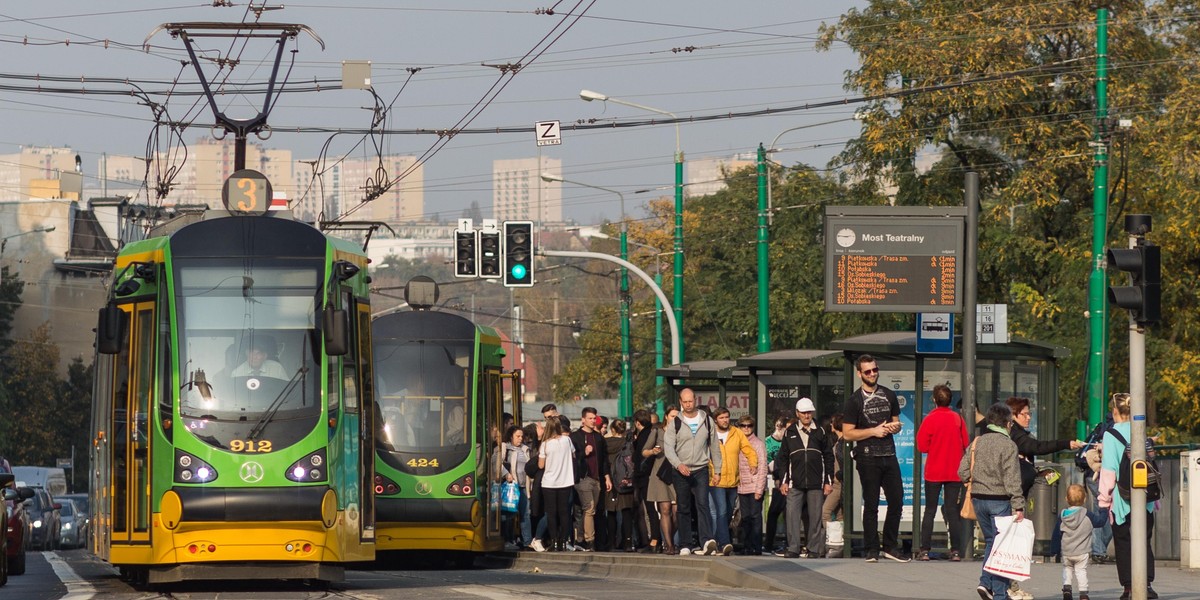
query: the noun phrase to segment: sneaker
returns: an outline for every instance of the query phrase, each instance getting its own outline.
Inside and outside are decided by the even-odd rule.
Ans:
[[[587,552],[593,552],[592,542],[582,542],[584,543],[577,544],[575,548],[576,551]]]
[[[1033,594],[1025,590],[1010,585],[1008,592],[1008,598],[1015,600],[1034,600]]]
[[[784,553],[784,558],[792,559],[796,559],[800,557],[800,554],[798,553],[788,551]]]
[[[540,539],[535,538],[532,542],[531,546],[535,552],[545,552],[546,549],[543,543]]]
[[[884,550],[882,554],[884,558],[895,561],[905,563],[910,562],[911,558],[899,550]]]
[[[1070,586],[1064,586],[1062,591],[1063,595],[1063,600],[1074,600],[1074,598]],[[1086,591],[1082,593],[1086,596]]]
[[[1148,585],[1146,598],[1149,600],[1156,600],[1160,597],[1153,588]]]
[[[716,541],[710,539],[703,544],[701,555],[716,555],[718,547]]]
[[[733,552],[734,548],[732,544],[725,544],[721,549],[721,554],[725,556],[730,556]]]
[[[776,556],[781,557],[785,557],[788,553],[786,549],[777,549],[772,553]]]
[[[1090,564],[1108,564],[1109,560],[1107,555],[1097,554],[1093,554],[1090,559]]]
[[[568,541],[563,543],[563,550],[569,552],[578,551],[579,549],[577,546]]]
[[[505,542],[504,547],[504,551],[517,551],[521,548],[519,545],[513,542]]]
[[[1130,587],[1125,587],[1123,592],[1121,596],[1120,595],[1120,600],[1131,600],[1132,596]]]
[[[961,562],[962,558],[960,553],[956,550],[952,550],[949,554],[948,561],[955,562]]]
[[[918,561],[924,561],[922,562],[930,561],[930,555],[928,550],[920,550],[917,554],[915,558]]]
[[[1090,600],[1088,593],[1088,592],[1085,591],[1080,593],[1079,600]]]
[[[692,550],[689,548],[685,546],[686,547],[680,547],[677,553],[681,556],[687,556],[692,554]]]
[[[983,585],[978,585],[976,590],[981,599],[982,600],[993,600],[993,595],[991,591]]]
[[[879,556],[878,551],[868,551],[866,555],[865,562],[872,563],[878,562]]]
[[[808,552],[805,556],[809,559],[815,559],[820,558],[820,555],[816,553],[812,552]]]

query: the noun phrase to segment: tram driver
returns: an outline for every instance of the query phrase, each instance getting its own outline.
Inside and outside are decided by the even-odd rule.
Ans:
[[[233,370],[232,377],[269,377],[277,379],[289,379],[281,363],[271,358],[276,351],[274,340],[265,336],[255,336],[251,341],[247,355],[247,360]]]

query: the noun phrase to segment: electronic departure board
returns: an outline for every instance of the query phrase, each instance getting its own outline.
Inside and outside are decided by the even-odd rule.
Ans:
[[[961,208],[936,207],[941,214],[935,216],[926,208],[896,207],[869,207],[873,214],[834,214],[841,209],[855,208],[857,213],[868,207],[828,207],[825,224],[825,303],[827,311],[850,312],[962,312],[961,281],[965,224]]]

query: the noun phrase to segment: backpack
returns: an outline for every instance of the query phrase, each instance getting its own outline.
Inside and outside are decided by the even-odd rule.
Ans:
[[[611,473],[615,488],[618,493],[631,493],[634,488],[634,478],[635,472],[633,458],[633,443],[627,438],[614,459],[614,463],[611,468]]]
[[[1108,431],[1114,438],[1125,446],[1118,469],[1116,486],[1122,499],[1129,503],[1131,492],[1131,464],[1132,460],[1130,444],[1119,431],[1114,428]],[[1145,443],[1148,467],[1147,472],[1146,503],[1150,503],[1159,500],[1162,495],[1159,470],[1154,459],[1154,449],[1151,441],[1147,439]]]

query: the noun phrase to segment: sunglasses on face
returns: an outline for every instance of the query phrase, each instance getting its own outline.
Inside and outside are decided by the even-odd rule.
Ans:
[[[862,374],[866,375],[870,375],[874,374],[879,373],[879,368],[871,368],[873,369],[869,369],[860,371]]]

